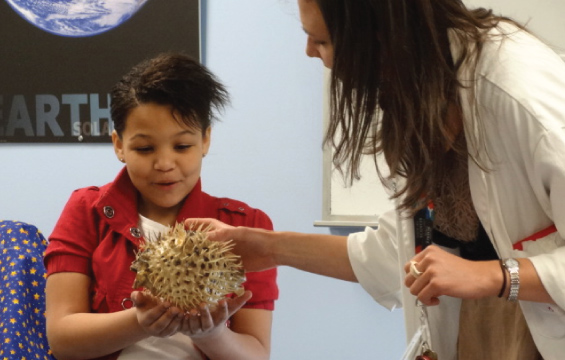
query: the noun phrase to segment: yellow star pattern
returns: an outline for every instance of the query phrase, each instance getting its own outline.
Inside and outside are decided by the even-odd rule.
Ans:
[[[46,276],[42,261],[47,242],[39,230],[34,226],[23,222],[7,221],[0,221],[0,360],[25,360],[29,359],[44,360],[55,360],[49,348],[45,334],[45,297],[44,292]]]

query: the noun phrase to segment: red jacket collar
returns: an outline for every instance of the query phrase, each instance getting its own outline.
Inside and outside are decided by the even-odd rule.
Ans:
[[[104,216],[104,208],[108,206],[114,209],[115,217],[111,219],[121,224],[116,224],[125,233],[129,233],[129,229],[138,225],[138,212],[137,208],[138,198],[138,190],[134,187],[125,166],[118,174],[114,181],[101,187],[100,190],[101,194],[96,206],[97,210],[101,216]],[[211,197],[207,194],[202,192],[201,187],[201,179],[199,179],[192,190],[185,199],[184,203],[177,216],[177,222],[181,222],[185,219],[191,217],[214,217],[216,207],[212,204]]]

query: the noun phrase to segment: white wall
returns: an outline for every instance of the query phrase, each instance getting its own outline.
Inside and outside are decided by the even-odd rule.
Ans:
[[[560,53],[565,53],[565,22],[562,15],[565,14],[565,1],[561,0],[538,0],[534,1],[526,0],[462,0],[470,7],[480,7],[492,8],[495,13],[514,18],[527,26],[530,30]]]
[[[312,227],[313,222],[321,218],[322,190],[322,67],[320,61],[307,58],[304,54],[305,37],[298,19],[295,0],[216,0],[207,2],[205,62],[227,86],[232,96],[232,104],[213,131],[211,151],[204,164],[203,188],[213,195],[234,197],[266,211],[271,217],[277,230],[330,233],[328,229]],[[397,359],[404,349],[404,331],[401,311],[390,313],[377,305],[358,285],[314,275],[288,268],[281,268],[279,274],[280,297],[274,313],[272,360],[306,359],[342,360]],[[104,184],[112,180],[121,167],[109,144],[0,144],[2,167],[0,171],[0,219],[14,219],[34,223],[48,236],[72,190],[79,187]]]

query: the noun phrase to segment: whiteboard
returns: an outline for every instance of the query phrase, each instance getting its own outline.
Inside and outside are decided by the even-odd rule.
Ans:
[[[387,191],[381,183],[375,168],[373,156],[364,156],[361,161],[360,172],[362,177],[350,186],[340,173],[334,167],[332,163],[333,150],[330,145],[324,149],[323,170],[323,207],[322,220],[314,222],[314,226],[377,226],[379,216],[388,210],[394,208],[393,202],[389,198]],[[324,131],[329,123],[329,88],[331,71],[326,69],[324,75]],[[379,167],[384,174],[388,173],[384,159],[378,158]]]
[[[323,204],[322,220],[314,222],[314,226],[378,226],[378,216],[395,206],[378,178],[372,158],[366,157],[361,164],[361,179],[351,186],[347,186],[340,174],[335,170],[332,164],[332,149],[327,147],[324,151],[323,164]],[[530,31],[543,40],[565,59],[565,21],[562,16],[565,12],[565,0],[468,0],[464,2],[471,8],[478,7],[492,8],[494,13],[510,17],[526,25]],[[324,108],[323,115],[324,124],[328,123],[329,109],[329,87],[330,71],[327,70],[324,77]],[[379,166],[384,162],[379,158]]]

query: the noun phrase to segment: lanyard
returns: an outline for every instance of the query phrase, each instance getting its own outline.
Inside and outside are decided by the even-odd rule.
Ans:
[[[417,212],[414,216],[415,244],[415,250],[416,254],[422,251],[428,246],[432,244],[433,240],[433,228],[434,210],[433,203],[430,201],[427,206]]]
[[[427,205],[427,206],[417,212],[414,216],[415,242],[415,251],[417,254],[433,243],[433,229],[434,209],[433,204],[430,200]],[[428,317],[426,307],[417,300],[416,301],[416,306],[420,308],[420,320],[419,335],[417,331],[420,349],[417,349],[416,355],[421,354],[415,357],[417,360],[422,359],[438,359],[437,353],[431,350],[431,336],[429,328]]]

